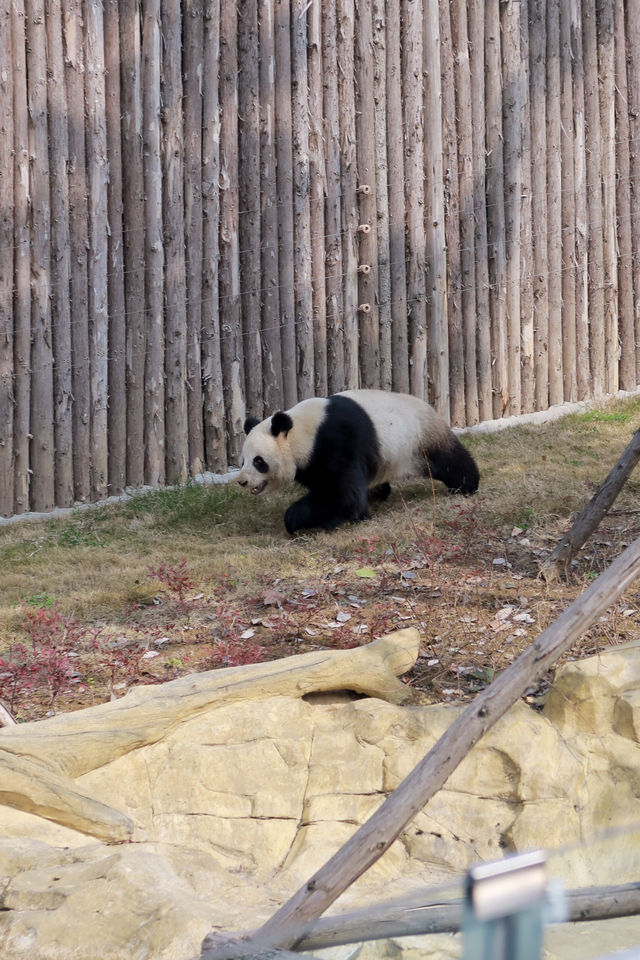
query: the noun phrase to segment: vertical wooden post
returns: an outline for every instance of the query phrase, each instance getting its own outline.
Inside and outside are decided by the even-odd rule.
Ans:
[[[307,3],[303,0],[292,0],[291,8],[292,24],[292,63],[291,67],[293,175],[295,317],[297,351],[296,362],[299,397],[304,398],[313,396],[314,370],[311,271],[310,201],[308,72],[307,65],[307,24],[306,15]]]
[[[451,424],[463,425],[465,421],[464,343],[462,313],[462,293],[459,180],[458,139],[454,67],[455,56],[453,47],[450,4],[439,4],[440,31],[442,142],[443,147],[442,168],[444,203],[444,228],[446,259],[446,297],[448,326],[450,417]]]
[[[13,304],[13,258],[10,254],[14,245],[13,224],[14,202],[14,167],[12,154],[14,145],[13,116],[13,81],[11,7],[5,3],[0,12],[0,247],[5,253],[0,264],[0,515],[7,516],[13,513],[14,497],[13,430],[13,386],[14,368],[13,353],[14,331]]]
[[[493,414],[500,418],[507,411],[509,402],[509,386],[507,357],[505,227],[503,144],[502,124],[501,47],[499,10],[498,0],[487,0],[485,7],[486,106],[487,190],[487,214],[490,284],[491,326],[491,343],[493,367]]]
[[[163,0],[161,5],[163,50],[162,81],[161,89],[163,126],[162,162],[163,184],[163,236],[165,251],[164,277],[165,285],[165,379],[166,479],[170,482],[186,480],[187,473],[186,344],[185,255],[184,246],[184,174],[183,163],[184,151],[182,85],[182,21],[180,0]]]
[[[363,387],[375,388],[380,386],[380,343],[378,298],[378,240],[377,229],[375,119],[373,68],[373,26],[370,0],[356,0],[357,13],[355,34],[356,130],[359,222],[361,229],[358,246],[358,304],[364,308],[359,314],[360,324],[360,382]],[[368,227],[368,232],[362,232],[363,227]],[[361,267],[369,267],[366,272]]]
[[[604,299],[604,260],[602,216],[601,150],[596,14],[596,0],[582,0],[584,85],[586,138],[586,174],[587,208],[589,217],[588,234],[588,303],[590,338],[591,390],[593,398],[601,397],[605,390]]]
[[[231,464],[237,464],[244,437],[243,426],[246,410],[244,396],[244,348],[241,319],[239,250],[238,142],[238,114],[237,9],[235,4],[220,3],[220,98],[221,120],[220,145],[220,178],[221,188],[220,211],[220,241],[219,278],[221,353],[226,415],[228,457]]]
[[[377,298],[378,290],[378,259],[375,154],[375,113],[373,79],[373,30],[370,3],[356,0],[355,49],[355,61],[356,102],[355,117],[357,156],[356,164],[357,176],[359,233],[358,241],[359,364],[361,386],[370,388],[379,386],[379,323]]]
[[[404,111],[406,250],[407,299],[409,329],[409,376],[411,393],[422,398],[428,397],[427,370],[427,330],[425,265],[426,261],[424,169],[423,47],[423,21],[421,4],[415,0],[402,0],[402,68]]]
[[[403,71],[401,53],[401,0],[386,0],[386,79],[387,123],[386,134],[389,201],[389,246],[390,268],[391,324],[392,388],[400,392],[410,392],[408,344],[407,289],[405,239],[405,191],[404,140],[402,82]]]
[[[29,151],[32,158],[30,185],[31,217],[31,370],[32,378],[30,432],[31,437],[30,466],[31,471],[30,506],[32,510],[45,511],[52,509],[55,502],[54,475],[53,366],[50,268],[51,240],[48,143],[46,57],[45,13],[43,0],[27,0],[25,6],[27,30],[27,66],[29,113]]]
[[[70,273],[70,256],[68,166],[69,162],[67,122],[67,104],[65,92],[61,5],[58,0],[46,0],[47,67],[51,211],[51,295],[54,371],[55,503],[60,506],[69,506],[73,503],[72,414],[71,334],[69,293]]]
[[[221,326],[219,292],[220,169],[221,120],[219,96],[220,28],[220,0],[204,0],[204,40],[202,94],[203,243],[202,254],[202,363],[205,445],[205,456],[208,469],[223,472],[227,469],[227,458],[221,346]]]
[[[521,9],[519,0],[508,0],[502,5],[501,22],[502,46],[502,77],[505,197],[505,249],[507,360],[509,395],[508,414],[517,415],[522,411],[521,378],[521,237],[522,159],[521,126],[521,114],[523,102],[522,75],[520,56],[520,23]]]
[[[161,69],[160,0],[151,0],[144,8],[142,47],[144,174],[145,199],[144,212],[145,240],[145,300],[146,322],[145,385],[145,481],[155,487],[164,482],[165,474],[164,349],[163,276],[164,260],[162,228],[162,177],[160,147],[161,120],[160,113],[160,83]]]
[[[323,90],[321,4],[319,0],[308,7],[308,40],[307,45],[308,77],[310,215],[311,275],[314,358],[314,394],[321,397],[327,394],[328,373],[327,368],[327,343],[324,235],[324,199],[326,191],[326,177],[323,144]]]
[[[534,367],[535,347],[533,284],[532,188],[531,151],[531,107],[529,98],[530,80],[529,9],[529,0],[520,0],[520,48],[521,92],[522,97],[520,130],[522,155],[521,168],[521,178],[520,279],[521,287],[520,304],[521,326],[521,409],[525,414],[535,410],[535,371]]]
[[[560,110],[561,124],[560,140],[561,160],[561,261],[562,269],[561,282],[563,398],[565,402],[574,402],[578,399],[577,388],[576,282],[574,144],[574,110],[572,64],[574,54],[571,45],[571,12],[569,3],[561,3],[559,12],[560,22]]]
[[[9,144],[13,151],[14,164],[13,193],[14,297],[13,301],[14,329],[13,352],[15,367],[14,371],[13,402],[14,512],[22,513],[29,509],[29,465],[30,403],[31,381],[30,375],[31,319],[29,220],[30,199],[29,176],[29,129],[27,95],[26,33],[24,0],[15,0],[11,5],[13,100],[12,110],[13,138]]]
[[[468,10],[469,16],[471,95],[474,190],[473,201],[475,229],[474,237],[476,265],[477,352],[479,414],[480,420],[491,419],[493,415],[492,404],[492,364],[490,334],[489,275],[486,199],[486,155],[485,138],[486,124],[485,101],[485,56],[484,3],[479,0],[469,0]]]
[[[615,77],[614,24],[615,0],[598,0],[596,7],[597,11],[598,58],[600,103],[600,132],[602,148],[602,206],[604,282],[605,368],[605,388],[608,393],[616,392],[619,387],[618,277],[617,270],[616,185]]]
[[[336,0],[322,0],[322,44],[324,84],[324,139],[326,182],[325,225],[325,266],[327,341],[328,390],[330,394],[345,389],[345,350],[343,317],[344,313],[342,285],[341,185],[339,108]]]
[[[91,494],[93,499],[104,498],[108,491],[108,443],[107,439],[108,377],[108,252],[107,187],[108,181],[103,6],[98,0],[89,0],[85,5],[86,29],[85,48],[86,147],[87,151],[89,213],[89,266],[88,275],[90,380],[91,384]]]
[[[354,37],[355,7],[354,0],[337,0],[338,31],[338,78],[340,125],[342,210],[342,217],[343,315],[345,355],[345,387],[357,388],[359,383],[358,274],[358,226],[356,146],[354,67]]]
[[[261,234],[262,316],[262,372],[264,387],[264,413],[269,415],[282,407],[283,398],[282,377],[282,349],[280,325],[280,312],[278,226],[275,125],[276,94],[275,89],[275,43],[274,0],[263,0],[259,8],[259,41],[260,57],[259,78],[260,100],[260,162]]]
[[[547,114],[547,209],[548,283],[547,287],[549,324],[548,337],[549,383],[549,403],[560,404],[564,398],[562,352],[562,273],[561,266],[562,244],[561,175],[560,43],[559,0],[547,0],[546,67]]]
[[[636,255],[640,248],[640,32],[640,18],[634,5],[629,3],[625,5],[627,42],[627,68],[630,130],[630,174],[634,187],[631,193],[630,215],[632,234],[632,250],[637,253],[633,260],[634,313],[636,378],[640,382],[640,257]]]
[[[321,2],[317,0],[308,9],[308,42],[307,46],[309,93],[309,156],[310,202],[311,274],[312,298],[314,370],[314,395],[326,397],[328,385],[327,354],[327,322],[326,311],[324,199],[326,191],[326,177],[323,144],[323,92]]]
[[[534,335],[535,407],[539,410],[547,409],[549,399],[548,311],[547,306],[548,271],[547,241],[548,229],[547,206],[546,156],[546,0],[529,0],[530,29],[530,79],[531,135],[532,207],[533,260],[534,279],[533,283]]]
[[[240,276],[246,404],[252,415],[262,418],[263,410],[261,325],[261,280],[260,167],[259,90],[258,7],[257,0],[241,0],[236,4],[238,13],[238,165]]]
[[[146,343],[145,284],[145,232],[143,147],[142,41],[140,23],[140,0],[122,0],[119,6],[121,87],[121,142],[123,171],[127,172],[123,179],[123,238],[125,263],[126,353],[125,368],[127,399],[126,405],[127,459],[126,468],[127,484],[138,488],[144,483],[145,439],[144,420],[144,382]]]
[[[455,115],[458,120],[458,155],[460,236],[461,300],[464,352],[464,370],[465,424],[470,425],[478,422],[479,414],[477,360],[476,270],[475,265],[474,179],[472,121],[472,102],[467,9],[466,0],[454,0],[451,4],[451,14],[456,96]],[[455,423],[455,414],[452,408],[452,418]]]
[[[391,337],[391,286],[389,232],[389,195],[387,153],[387,110],[386,89],[387,85],[386,16],[384,0],[373,0],[372,8],[373,28],[373,93],[375,132],[375,184],[377,219],[378,300],[380,357],[379,384],[383,390],[391,390],[393,381]]]
[[[109,494],[114,495],[122,493],[126,484],[127,412],[126,381],[126,323],[123,237],[123,177],[121,131],[122,108],[120,90],[120,41],[118,0],[108,0],[104,3],[107,143],[109,171],[108,206],[108,293],[109,315],[108,352],[108,476]]]
[[[298,388],[296,372],[296,341],[294,275],[293,177],[291,81],[291,15],[290,0],[276,0],[275,14],[276,114],[276,131],[278,227],[280,281],[279,286],[282,347],[283,393],[285,406],[289,407],[295,404],[298,398]]]
[[[629,105],[627,75],[627,58],[625,36],[625,16],[623,3],[616,3],[614,8],[615,22],[615,129],[616,175],[616,206],[618,265],[618,304],[620,352],[619,384],[621,389],[630,390],[636,387],[635,334],[633,299],[633,254],[631,220],[631,190]],[[640,184],[634,184],[635,190],[640,190]]]
[[[192,476],[201,473],[204,468],[203,370],[202,361],[204,350],[202,339],[202,287],[204,256],[203,243],[203,149],[202,138],[203,124],[204,44],[204,0],[185,0],[183,20],[184,128],[184,209],[186,296],[186,391],[189,472]]]
[[[433,405],[448,422],[450,415],[449,361],[448,321],[446,288],[447,278],[447,255],[446,251],[443,176],[442,123],[442,79],[440,57],[439,0],[428,0],[424,9],[423,30],[423,61],[425,77],[424,103],[425,107],[425,142],[427,265],[428,277],[427,293],[428,355],[428,371]]]
[[[579,401],[587,398],[591,394],[589,349],[588,292],[588,224],[586,170],[586,142],[584,88],[584,71],[582,37],[581,6],[580,0],[570,0],[571,32],[570,41],[573,60],[574,160],[575,206],[575,265],[576,275],[575,290],[577,390]]]

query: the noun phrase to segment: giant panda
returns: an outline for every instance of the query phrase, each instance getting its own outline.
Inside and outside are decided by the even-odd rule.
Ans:
[[[307,488],[309,492],[286,509],[284,520],[289,535],[300,529],[314,528],[333,529],[348,521],[357,522],[367,518],[369,499],[387,499],[391,482],[414,477],[429,477],[444,482],[450,491],[471,494],[477,490],[480,474],[474,459],[435,410],[422,400],[410,395],[371,389],[354,389],[325,398],[309,398],[298,403],[286,412],[279,411],[261,422],[254,418],[245,420],[245,439],[238,482],[257,495],[268,486],[295,480]]]

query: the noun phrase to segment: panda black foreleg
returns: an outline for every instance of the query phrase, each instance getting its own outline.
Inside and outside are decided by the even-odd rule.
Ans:
[[[301,529],[321,528],[330,531],[347,522],[358,522],[368,517],[367,485],[363,478],[351,476],[343,476],[339,485],[327,484],[320,489],[311,489],[304,497],[290,505],[285,514],[285,526],[289,534]]]

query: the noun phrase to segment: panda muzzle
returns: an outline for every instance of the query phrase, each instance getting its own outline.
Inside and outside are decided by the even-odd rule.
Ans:
[[[264,489],[266,487],[267,481],[265,480],[257,485],[251,488],[251,493],[254,495],[260,494]]]

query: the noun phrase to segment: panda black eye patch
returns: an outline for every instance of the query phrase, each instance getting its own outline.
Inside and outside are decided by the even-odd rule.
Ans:
[[[256,456],[253,460],[253,465],[256,470],[261,473],[267,473],[269,469],[268,465],[265,461],[261,456]]]

